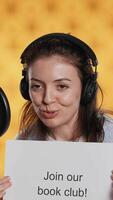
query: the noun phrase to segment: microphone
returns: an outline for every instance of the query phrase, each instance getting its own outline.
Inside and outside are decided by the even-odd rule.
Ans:
[[[9,103],[7,98],[4,92],[0,86],[0,137],[6,132],[9,126],[11,118],[11,113]]]

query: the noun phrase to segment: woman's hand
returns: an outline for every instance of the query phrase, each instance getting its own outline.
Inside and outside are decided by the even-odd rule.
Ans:
[[[0,200],[2,200],[3,197],[5,193],[6,189],[7,189],[12,185],[10,179],[10,177],[6,176],[0,179]]]

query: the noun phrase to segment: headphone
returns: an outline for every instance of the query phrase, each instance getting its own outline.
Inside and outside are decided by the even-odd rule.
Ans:
[[[91,65],[95,68],[94,72],[89,75],[84,81],[82,91],[81,100],[80,104],[84,106],[92,102],[92,101],[96,94],[98,88],[97,77],[97,69],[98,61],[96,56],[94,52],[86,43],[79,39],[69,34],[61,33],[49,33],[51,34],[47,34],[40,37],[34,41],[29,45],[26,48],[22,54],[23,55],[25,51],[27,51],[30,47],[38,45],[41,42],[45,41],[49,39],[63,39],[67,41],[76,46],[77,46],[84,52],[88,59],[90,59],[91,63]],[[27,71],[25,67],[22,71],[22,75],[23,77],[20,83],[20,91],[23,98],[30,101],[29,90],[29,86],[27,78]],[[22,59],[22,56],[21,57]]]
[[[9,103],[7,98],[3,90],[2,89],[1,87],[0,89],[0,136],[2,136],[7,130],[9,126],[11,117],[11,113]]]

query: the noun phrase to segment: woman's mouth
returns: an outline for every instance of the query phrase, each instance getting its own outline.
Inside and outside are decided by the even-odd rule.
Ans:
[[[47,119],[51,119],[56,117],[58,113],[58,111],[42,111],[41,109],[40,113],[43,118]]]

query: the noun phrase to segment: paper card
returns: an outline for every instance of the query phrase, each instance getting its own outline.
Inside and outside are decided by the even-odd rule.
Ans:
[[[85,143],[50,141],[25,141],[17,140],[15,141],[8,141],[6,147],[5,175],[10,176],[12,181],[12,187],[8,189],[4,199],[7,200],[71,200],[113,200],[112,194],[112,190],[111,171],[113,168],[113,143]]]

